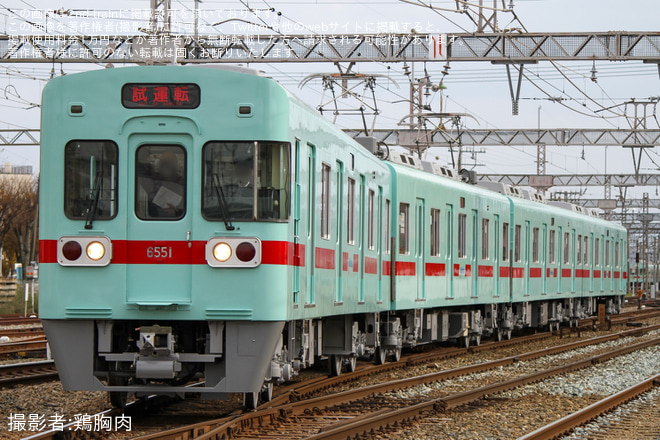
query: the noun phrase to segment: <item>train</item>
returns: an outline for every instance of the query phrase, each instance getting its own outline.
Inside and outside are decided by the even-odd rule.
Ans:
[[[513,330],[529,327],[554,329],[606,308],[608,314],[619,313],[627,282],[626,229],[596,217],[577,206],[555,206],[538,195],[498,183],[488,188],[461,181],[458,171],[399,152],[383,157],[384,149],[371,137],[352,139],[268,76],[252,69],[228,66],[167,66],[110,67],[51,79],[42,95],[40,201],[40,315],[64,389],[107,391],[114,406],[124,406],[129,396],[198,394],[207,399],[223,399],[240,392],[247,409],[271,399],[274,384],[289,380],[305,368],[326,362],[331,375],[354,370],[359,357],[382,363],[399,359],[403,348],[439,341],[478,345],[483,337],[510,338]]]

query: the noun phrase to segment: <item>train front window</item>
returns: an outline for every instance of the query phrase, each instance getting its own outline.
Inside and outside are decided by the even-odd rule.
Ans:
[[[266,142],[210,142],[203,147],[202,181],[203,185],[202,202],[202,213],[207,220],[216,221],[224,221],[226,212],[230,220],[244,221],[257,220],[288,220],[290,200],[289,195],[290,160],[289,155],[290,147],[288,143]]]
[[[143,220],[178,220],[184,217],[186,212],[186,150],[180,145],[145,145],[138,148],[136,154],[136,165],[135,210],[137,217]]]
[[[64,207],[64,212],[69,219],[80,220],[86,220],[91,228],[91,220],[108,220],[114,218],[117,213],[117,197],[118,147],[114,142],[106,141],[71,141],[65,145]]]

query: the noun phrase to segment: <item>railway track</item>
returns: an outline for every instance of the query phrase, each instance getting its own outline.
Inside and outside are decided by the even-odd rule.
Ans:
[[[58,377],[58,373],[52,360],[46,360],[48,361],[29,362],[13,364],[0,365],[0,387],[17,384],[43,380],[54,379]]]
[[[456,377],[486,371],[568,350],[600,343],[659,329],[660,325],[639,329],[635,329],[509,357],[439,372],[349,390],[324,396],[295,400],[309,394],[312,388],[323,389],[328,387],[328,382],[339,378],[326,378],[304,386],[306,390],[292,390],[283,394],[258,411],[205,422],[139,437],[140,440],[153,440],[183,438],[201,440],[227,438],[267,438],[274,430],[288,438],[346,438],[370,432],[380,427],[399,425],[425,413],[443,411],[481,399],[485,395],[507,390],[550,377],[590,366],[598,362],[652,345],[660,344],[660,338],[611,350],[574,362],[539,371],[513,379],[499,381],[472,389],[430,400],[420,399],[404,399],[382,398],[385,394]],[[335,409],[326,413],[326,408]],[[387,404],[386,409],[382,405],[383,401]]]
[[[536,430],[529,434],[519,438],[519,440],[550,440],[569,433],[579,427],[629,402],[634,407],[632,413],[627,417],[618,416],[614,422],[608,422],[606,426],[599,426],[598,432],[588,432],[588,438],[595,439],[615,439],[629,437],[636,430],[637,434],[630,438],[640,439],[642,433],[638,432],[641,419],[646,434],[651,434],[650,438],[657,439],[659,424],[657,420],[657,406],[660,402],[660,393],[656,392],[648,399],[640,405],[635,400],[652,390],[660,391],[660,375],[656,375],[620,392],[599,401],[583,409]],[[644,411],[654,416],[650,418],[643,417]],[[653,432],[648,431],[653,428]]]
[[[31,355],[42,354],[46,352],[47,348],[47,342],[45,336],[38,336],[32,337],[15,342],[4,343],[0,343],[0,357],[7,357],[13,355],[25,354],[30,353]]]

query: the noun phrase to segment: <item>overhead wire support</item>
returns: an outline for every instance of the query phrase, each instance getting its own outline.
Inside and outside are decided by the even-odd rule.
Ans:
[[[420,62],[428,61],[455,62],[483,61],[519,64],[546,61],[643,61],[657,64],[660,58],[660,32],[617,32],[567,33],[457,33],[446,37],[446,59],[431,58],[432,38],[437,38],[438,34],[418,33],[309,35],[305,34],[289,35],[277,34],[243,35],[198,35],[206,56],[200,60],[188,53],[179,60],[184,63],[233,63],[240,62],[261,63],[284,62]],[[133,40],[145,36],[135,35],[119,35],[111,37],[118,49],[106,54],[107,36],[95,35],[69,35],[46,39],[39,35],[0,35],[0,62],[39,62],[86,63],[93,61],[131,61],[132,55],[130,50]],[[175,35],[187,44],[182,49],[192,49],[195,43],[192,35]]]

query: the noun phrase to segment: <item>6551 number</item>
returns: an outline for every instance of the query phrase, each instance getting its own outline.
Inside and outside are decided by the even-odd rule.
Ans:
[[[147,258],[163,259],[168,258],[172,258],[172,247],[162,246],[158,246],[154,247],[147,247]]]

